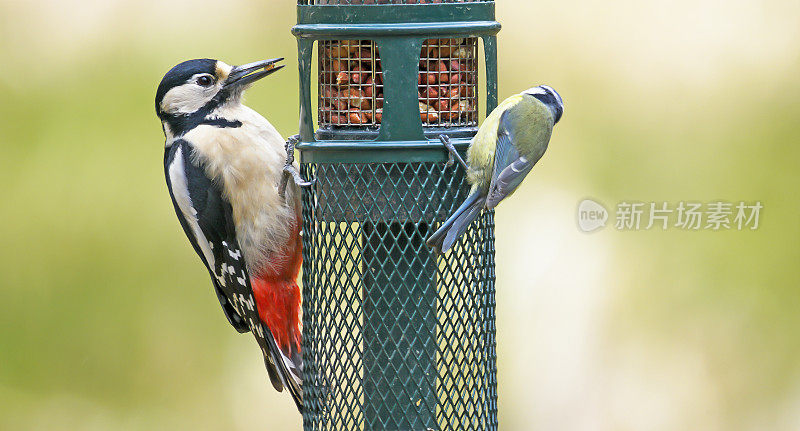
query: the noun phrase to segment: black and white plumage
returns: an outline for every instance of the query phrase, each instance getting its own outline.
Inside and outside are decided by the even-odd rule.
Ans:
[[[278,197],[277,185],[282,177],[285,158],[284,141],[273,127],[262,117],[240,103],[241,92],[251,83],[279,69],[272,60],[233,68],[219,61],[203,59],[181,63],[165,76],[157,92],[156,109],[167,139],[164,160],[166,181],[176,214],[189,241],[209,272],[214,289],[228,321],[239,332],[252,332],[261,349],[272,385],[280,391],[287,386],[298,408],[302,410],[301,370],[302,362],[299,347],[299,294],[295,280],[299,266],[299,191],[291,182],[285,199]]]
[[[255,301],[244,259],[237,240],[231,205],[223,199],[221,190],[208,179],[202,168],[186,160],[186,155],[190,155],[193,151],[190,143],[184,140],[177,140],[165,151],[165,175],[177,216],[191,244],[209,271],[218,299],[229,322],[240,334],[251,330],[264,354],[270,379],[276,389],[281,390],[285,380],[279,376],[288,376],[290,373],[280,356],[271,333],[260,320],[255,305]],[[290,390],[300,390],[290,384]],[[292,395],[301,401],[301,395]]]

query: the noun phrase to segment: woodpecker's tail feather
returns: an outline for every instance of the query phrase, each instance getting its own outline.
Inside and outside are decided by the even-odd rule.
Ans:
[[[287,387],[299,409],[302,412],[302,368],[300,306],[301,302],[299,287],[294,280],[280,277],[259,276],[250,279],[259,315],[261,326],[261,332],[266,343],[265,363],[271,381],[276,390],[282,391],[283,387]]]
[[[279,372],[276,367],[275,362],[271,354],[265,352],[264,356],[265,366],[267,370],[270,381],[276,391],[281,392],[283,391],[283,379],[279,376]]]
[[[474,191],[463,203],[444,223],[441,227],[428,238],[426,242],[429,246],[438,252],[443,253],[451,248],[457,239],[465,233],[471,223],[477,218],[484,207],[486,198],[485,194],[480,191]]]
[[[302,363],[289,360],[279,349],[266,324],[262,323],[262,330],[271,335],[265,337],[267,343],[269,348],[264,357],[265,363],[271,383],[278,392],[282,392],[284,387],[288,389],[299,411],[303,412],[302,374]]]

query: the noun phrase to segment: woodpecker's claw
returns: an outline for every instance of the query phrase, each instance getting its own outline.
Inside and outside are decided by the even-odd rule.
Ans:
[[[296,143],[300,141],[300,136],[296,134],[297,135],[290,136],[287,140],[285,144],[285,149],[287,154],[286,165],[288,166],[293,165],[294,161],[294,150]]]
[[[305,181],[297,170],[292,165],[288,165],[283,168],[284,175],[284,179],[288,180],[290,176],[298,186],[302,187],[306,187],[311,186],[316,182],[315,178],[309,181]]]
[[[311,186],[315,183],[316,179],[312,179],[311,181],[305,181],[294,166],[294,151],[295,145],[299,140],[299,135],[293,135],[287,139],[285,146],[287,156],[280,185],[279,186],[279,195],[281,198],[285,198],[285,193],[289,178],[291,177],[295,183],[300,187],[306,187]]]
[[[443,134],[439,134],[439,139],[448,151],[448,160],[445,166],[452,166],[456,159],[462,167],[466,170],[468,170],[468,166],[461,156],[450,141],[449,137]]]

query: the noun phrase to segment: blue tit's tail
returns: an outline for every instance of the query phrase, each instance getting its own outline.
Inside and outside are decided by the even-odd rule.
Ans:
[[[480,191],[474,191],[463,203],[444,223],[441,227],[428,238],[426,242],[428,246],[440,253],[447,251],[463,233],[465,233],[469,226],[479,215],[485,205],[486,195]]]

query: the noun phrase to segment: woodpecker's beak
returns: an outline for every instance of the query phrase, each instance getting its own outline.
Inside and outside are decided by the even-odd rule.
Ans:
[[[258,80],[267,76],[284,67],[284,65],[276,65],[284,58],[275,58],[273,59],[260,61],[238,66],[234,66],[231,70],[224,84],[224,88],[242,88]]]

